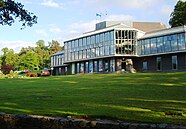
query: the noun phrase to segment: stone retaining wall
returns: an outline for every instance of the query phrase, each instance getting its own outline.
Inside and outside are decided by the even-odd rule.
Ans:
[[[132,123],[116,122],[105,120],[89,121],[80,119],[76,119],[60,118],[47,117],[37,116],[18,115],[14,115],[2,113],[0,113],[0,129],[186,129],[186,127],[180,126],[171,125],[163,124],[150,124],[136,123]]]

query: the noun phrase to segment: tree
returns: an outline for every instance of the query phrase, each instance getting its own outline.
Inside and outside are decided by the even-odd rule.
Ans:
[[[12,23],[14,23],[16,18],[17,18],[21,19],[19,21],[23,22],[22,25],[24,27],[29,26],[31,27],[32,25],[37,23],[37,16],[33,15],[33,13],[29,12],[23,8],[25,6],[20,3],[16,2],[12,0],[0,0],[0,24],[3,25],[10,25],[11,27]]]
[[[11,68],[9,66],[11,66],[12,69],[10,70],[12,70],[16,69],[18,60],[18,55],[14,53],[14,50],[12,49],[9,50],[8,48],[4,48],[2,49],[3,53],[3,54],[1,58],[2,62],[2,66],[6,68],[8,65],[8,68]]]
[[[18,69],[22,70],[29,69],[30,70],[34,70],[35,67],[38,67],[39,63],[38,56],[36,53],[31,52],[27,52],[27,53],[20,56],[19,64],[20,68]]]
[[[186,25],[186,0],[185,2],[181,0],[179,0],[175,6],[174,10],[171,14],[171,17],[169,21],[170,26],[173,27],[181,26]]]
[[[62,47],[61,47],[59,42],[54,40],[51,41],[53,42],[49,42],[49,48],[50,54],[53,54],[62,50]]]

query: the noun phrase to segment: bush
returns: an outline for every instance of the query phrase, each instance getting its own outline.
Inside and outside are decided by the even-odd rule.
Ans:
[[[13,68],[14,67],[10,64],[3,64],[2,66],[2,70],[3,74],[9,74],[10,72]]]
[[[26,77],[31,77],[31,73],[29,72],[30,73],[26,73]]]
[[[36,73],[31,73],[31,76],[29,77],[38,77],[38,74]]]
[[[26,74],[26,77],[38,77],[38,74],[36,73],[30,73],[30,72]]]

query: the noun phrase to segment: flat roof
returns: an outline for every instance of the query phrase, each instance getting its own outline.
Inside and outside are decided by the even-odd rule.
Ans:
[[[186,32],[186,26],[178,26],[180,27],[169,28],[161,30],[151,32],[147,33],[143,36],[140,38],[138,39],[143,39],[156,37],[168,35],[176,33]]]

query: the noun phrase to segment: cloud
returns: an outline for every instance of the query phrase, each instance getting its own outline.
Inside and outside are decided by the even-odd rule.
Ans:
[[[13,49],[15,53],[17,53],[22,49],[20,48],[31,46],[35,46],[35,43],[28,42],[19,40],[15,41],[6,41],[0,40],[0,54],[2,54],[1,49],[7,47],[10,49]]]
[[[47,31],[44,29],[37,29],[36,32],[36,34],[42,37],[47,37],[48,35]]]
[[[61,3],[59,3],[54,0],[43,0],[43,3],[42,1],[41,5],[49,7],[59,8],[63,8],[63,4]]]
[[[106,16],[105,20],[110,21],[130,21],[134,19],[134,17],[130,15],[125,15],[122,14],[118,15],[112,15]]]
[[[106,5],[108,8],[109,6],[114,7],[120,7],[130,9],[147,9],[151,8],[151,7],[156,5],[162,1],[158,0],[115,0],[107,2],[109,1],[107,0],[89,0],[89,5],[96,7],[100,7],[101,5],[104,9]]]
[[[165,16],[170,16],[170,15],[173,10],[173,8],[171,6],[165,5],[161,8],[160,13]]]

